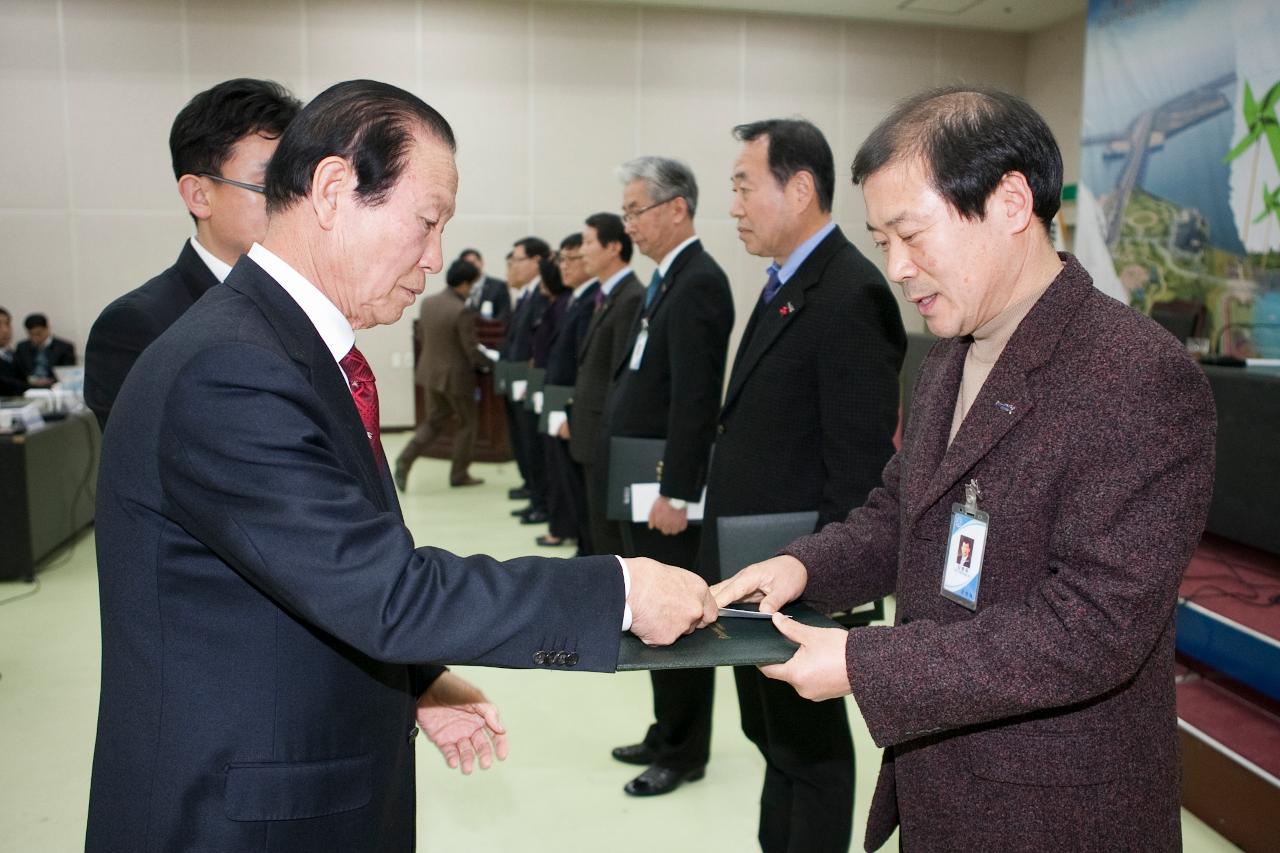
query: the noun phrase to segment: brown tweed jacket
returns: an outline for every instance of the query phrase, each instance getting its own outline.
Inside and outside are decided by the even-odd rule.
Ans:
[[[476,346],[475,312],[465,309],[465,301],[457,291],[450,287],[423,300],[420,309],[419,328],[421,347],[416,376],[417,383],[426,389],[457,396],[473,394],[476,386],[476,370],[488,367],[489,362]]]
[[[895,593],[896,627],[854,630],[847,641],[847,669],[854,696],[876,743],[887,748],[868,822],[866,850],[876,850],[899,824],[907,850],[1179,850],[1179,780],[1173,671],[1174,611],[1179,580],[1202,531],[1212,490],[1215,412],[1207,380],[1171,337],[1153,322],[1096,290],[1075,259],[1064,254],[1065,268],[1017,329],[949,448],[947,440],[969,338],[939,341],[924,362],[902,450],[886,465],[883,484],[850,517],[788,547],[810,572],[805,599],[829,610]],[[976,613],[939,595],[951,507],[976,477],[990,522]]]

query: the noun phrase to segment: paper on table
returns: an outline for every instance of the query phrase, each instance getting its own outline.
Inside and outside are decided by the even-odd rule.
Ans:
[[[632,521],[639,523],[647,522],[653,505],[659,496],[660,492],[660,484],[655,482],[633,483],[630,487],[630,500]],[[696,503],[689,503],[687,509],[687,521],[701,521],[703,517],[705,498],[705,487],[701,499]]]

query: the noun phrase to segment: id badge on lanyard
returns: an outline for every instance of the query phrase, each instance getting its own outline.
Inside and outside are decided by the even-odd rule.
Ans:
[[[635,343],[629,365],[631,371],[639,370],[641,366],[648,338],[648,328],[649,322],[648,318],[642,318],[642,326]]]
[[[976,610],[989,520],[989,515],[977,506],[982,493],[975,479],[965,485],[966,499],[964,504],[953,504],[940,593],[944,597],[971,610]]]

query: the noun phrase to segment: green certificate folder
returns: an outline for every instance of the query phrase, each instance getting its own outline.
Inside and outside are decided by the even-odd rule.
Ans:
[[[617,521],[631,521],[630,490],[633,483],[660,482],[659,467],[665,452],[665,439],[660,439],[612,436],[610,440],[607,478],[606,519]]]
[[[574,386],[546,385],[542,389],[544,394],[542,411],[539,416],[539,433],[550,434],[549,425],[550,416],[552,412],[565,412],[567,405],[571,402],[574,390]]]
[[[622,635],[617,671],[673,669],[782,663],[792,658],[797,646],[782,636],[769,619],[755,618],[723,618],[665,647],[649,647],[629,632]],[[805,624],[817,627],[840,628],[838,623],[802,604],[792,603],[781,611]],[[746,609],[752,605],[735,605],[736,609]]]

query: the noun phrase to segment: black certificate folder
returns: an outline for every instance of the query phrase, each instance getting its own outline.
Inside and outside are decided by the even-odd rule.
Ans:
[[[769,619],[757,618],[722,618],[707,627],[696,631],[665,647],[650,647],[630,633],[623,634],[619,652],[617,671],[676,669],[782,663],[792,658],[797,646],[782,636]],[[817,627],[840,628],[838,623],[802,604],[794,603],[783,608],[782,612],[805,624]],[[734,605],[735,608],[746,609],[753,605]]]

